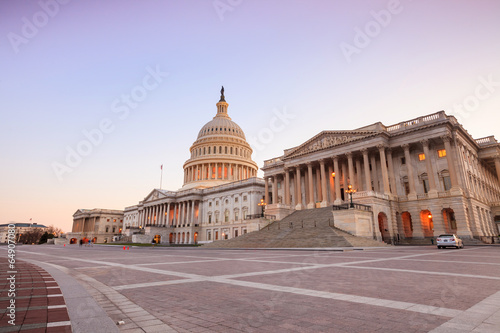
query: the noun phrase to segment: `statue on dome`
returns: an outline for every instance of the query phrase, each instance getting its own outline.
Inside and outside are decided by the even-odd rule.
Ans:
[[[221,92],[221,96],[220,101],[224,101],[225,102],[224,92],[224,88],[222,85]]]

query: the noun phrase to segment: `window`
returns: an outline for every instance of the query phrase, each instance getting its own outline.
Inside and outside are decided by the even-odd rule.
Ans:
[[[401,157],[401,164],[404,165],[406,164],[406,158],[405,157]]]
[[[424,193],[428,193],[429,189],[429,183],[428,179],[423,179],[423,181]]]
[[[234,237],[238,237],[238,231],[236,228],[234,231]]]
[[[112,229],[113,234],[114,233],[115,233],[116,228],[114,226]]]
[[[419,159],[419,161],[424,161],[425,159],[425,155],[426,154],[422,153],[418,155]]]
[[[219,212],[216,212],[215,215],[215,223],[218,223],[219,221]]]
[[[209,202],[209,207],[212,207],[212,202]]]
[[[113,222],[116,222],[116,219],[113,219]]]
[[[238,220],[239,215],[237,210],[235,210],[234,215],[234,216],[235,221],[239,221]]]
[[[227,198],[225,201],[225,204],[229,204],[229,200]]]
[[[220,205],[219,204],[219,201],[216,201],[216,206]]]
[[[406,181],[405,180],[404,185],[406,195],[409,195],[410,192],[409,183],[410,182]]]
[[[443,179],[444,190],[446,191],[450,190],[452,186],[451,185],[451,180],[450,176],[444,176]]]
[[[219,154],[222,154],[222,146],[219,146]]]
[[[247,196],[245,196],[247,195],[243,196],[243,201],[247,201]]]
[[[208,154],[212,153],[211,152],[211,147],[208,147]]]
[[[225,215],[224,219],[226,223],[229,222],[229,210],[227,210],[225,211]]]
[[[446,150],[444,149],[440,149],[442,150],[438,150],[438,156],[439,158],[446,157]]]
[[[111,220],[108,218],[107,221],[108,222]]]
[[[107,234],[109,232],[109,228],[110,227],[106,226],[105,231]]]
[[[209,229],[207,232],[207,240],[211,240],[211,232]]]
[[[239,198],[237,196],[235,199],[235,203],[238,203]]]
[[[211,224],[212,220],[212,216],[210,213],[208,216],[208,223]]]
[[[218,231],[215,231],[215,240],[218,240]]]
[[[229,153],[228,152],[228,147],[225,147],[225,154]]]

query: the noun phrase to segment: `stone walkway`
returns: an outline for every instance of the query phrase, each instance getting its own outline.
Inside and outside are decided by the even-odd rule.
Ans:
[[[16,261],[14,270],[9,269],[7,258],[5,257],[0,259],[0,312],[1,316],[0,325],[0,332],[19,332],[42,333],[71,332],[71,324],[64,297],[58,284],[51,275],[41,268],[35,265],[21,261]],[[15,301],[11,306],[11,299]]]
[[[500,247],[471,247],[460,250],[451,249],[439,250],[434,247],[397,247],[342,251],[308,250],[215,250],[187,248],[132,248],[128,250],[110,246],[96,246],[89,248],[48,246],[26,246],[18,250],[19,258],[37,263],[58,280],[70,279],[85,290],[90,301],[95,299],[101,312],[96,310],[93,316],[101,318],[106,331],[139,332],[400,332],[498,332],[500,321]],[[72,305],[66,300],[74,332],[105,331],[84,329],[73,320]],[[117,321],[123,321],[123,325],[116,326]]]

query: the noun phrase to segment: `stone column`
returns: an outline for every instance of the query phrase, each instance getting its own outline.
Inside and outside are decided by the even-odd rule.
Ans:
[[[338,156],[334,156],[333,158],[334,166],[335,180],[334,178],[335,194],[335,199],[334,204],[336,204],[337,205],[342,203],[340,187],[340,176],[339,169]]]
[[[333,204],[333,203],[335,199],[335,192],[334,181],[334,177],[332,176],[333,170],[333,165],[328,165],[328,173],[329,187],[330,199],[329,203]]]
[[[328,199],[327,190],[327,184],[326,180],[327,180],[325,169],[325,162],[324,160],[320,160],[321,185],[322,191],[322,198],[321,207],[326,207],[328,204],[328,202],[327,197]]]
[[[195,201],[193,200],[191,200],[191,212],[190,223],[194,225],[195,219],[194,211],[195,205]]]
[[[389,179],[387,165],[385,153],[385,146],[383,145],[379,145],[376,147],[378,147],[380,155],[382,174],[384,190],[384,193],[390,195],[391,193],[389,185]]]
[[[285,192],[284,197],[285,195],[285,201],[284,203],[289,206],[290,204],[290,179],[288,167],[284,169],[285,175],[284,186]]]
[[[498,183],[497,185],[500,185],[500,154],[497,154],[494,159],[495,163],[495,167],[497,175],[497,179]]]
[[[312,164],[310,161],[308,164],[307,162],[308,172],[308,192],[309,192],[307,208],[309,209],[314,208],[314,201],[313,182]]]
[[[164,225],[169,225],[171,224],[170,219],[170,203],[167,203],[166,214],[165,218],[165,222]]]
[[[301,174],[300,167],[298,164],[296,167],[296,184],[295,188],[296,196],[296,208],[297,210],[301,210],[302,209],[302,205],[301,186]]]
[[[173,218],[173,225],[177,225],[177,221],[178,221],[177,217],[177,213],[178,209],[177,210],[178,204],[179,203],[174,203]]]
[[[450,135],[446,135],[441,138],[444,142],[446,154],[446,157],[448,165],[448,172],[449,170],[451,184],[453,189],[459,187],[458,183],[458,179],[453,159],[451,143],[451,137]]]
[[[357,158],[355,159],[356,169],[356,189],[359,191],[361,191],[363,187],[361,173],[361,162],[359,158]]]
[[[379,182],[377,168],[376,160],[375,155],[372,154],[371,157],[372,176],[373,181],[373,185],[375,192],[380,192]]]
[[[159,226],[163,224],[164,210],[164,204],[161,204],[159,208],[160,208],[159,211],[159,218],[157,219],[157,223]]]
[[[278,204],[278,197],[277,180],[277,175],[274,175],[273,178],[273,186],[272,190],[273,192],[272,203],[274,204]]]
[[[351,152],[346,153],[346,154],[348,161],[348,168],[349,180],[348,184],[352,185],[353,188],[356,189],[356,187],[354,175],[354,167],[353,163],[352,152]],[[344,184],[344,188],[346,189],[347,187],[345,183]]]
[[[434,170],[431,159],[431,156],[429,150],[429,141],[426,139],[422,140],[421,141],[421,145],[422,144],[425,156],[425,158],[427,173],[429,184],[430,189],[428,195],[430,198],[434,198],[438,196],[437,191],[435,179]]]
[[[269,204],[269,177],[265,177],[265,203],[268,204]]]
[[[387,150],[387,159],[388,165],[389,179],[391,188],[391,192],[393,195],[397,195],[397,190],[395,178],[394,167],[393,162],[392,149],[389,147]]]
[[[409,190],[408,199],[411,200],[416,200],[417,198],[414,175],[413,173],[413,169],[409,146],[409,144],[403,144],[402,146],[404,150],[405,158],[407,169],[407,175],[409,183]]]
[[[363,155],[363,164],[365,175],[365,191],[372,191],[371,179],[371,175],[369,165],[369,161],[368,150],[365,148],[361,150]]]
[[[320,172],[321,174],[320,167],[317,168],[315,168],[316,180],[316,189],[317,197],[315,203],[315,208],[316,206],[316,201],[320,201],[321,203],[323,197],[321,179]]]

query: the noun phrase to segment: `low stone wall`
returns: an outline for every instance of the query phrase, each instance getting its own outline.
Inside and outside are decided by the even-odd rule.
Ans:
[[[333,213],[334,222],[334,226],[355,236],[364,237],[372,239],[373,237],[373,213],[369,211],[366,211],[354,209],[349,209],[347,210],[334,210]]]

